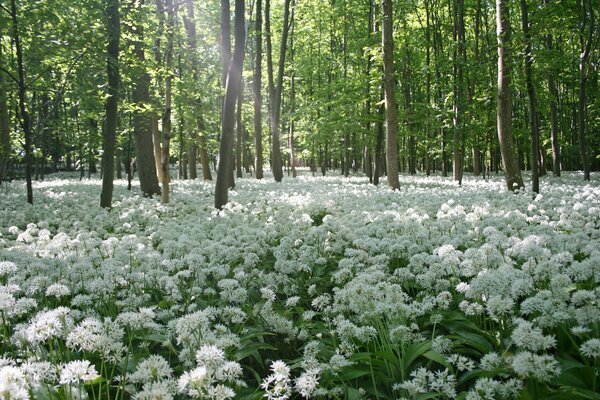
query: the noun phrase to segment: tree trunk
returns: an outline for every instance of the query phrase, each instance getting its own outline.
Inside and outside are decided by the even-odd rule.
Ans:
[[[197,155],[198,145],[192,141],[189,143],[188,150],[188,158],[189,178],[192,180],[197,179],[197,167],[196,169]],[[201,136],[199,140],[203,139],[202,138]]]
[[[237,102],[236,125],[236,174],[237,178],[243,178],[242,169],[242,162],[243,136],[242,113],[243,91],[243,83],[241,83],[238,97]]]
[[[392,12],[392,0],[382,0],[381,4],[382,8],[382,34],[383,62],[384,74],[383,78],[385,97],[386,123],[386,151],[387,177],[388,185],[394,190],[399,189],[397,140],[397,134],[398,130],[397,121],[397,114],[395,92],[394,65],[393,51]]]
[[[523,29],[525,45],[525,69],[526,81],[529,103],[529,113],[531,128],[531,163],[532,191],[539,194],[539,135],[538,120],[536,108],[536,104],[535,91],[533,83],[533,62],[531,38],[529,28],[527,4],[525,0],[520,0],[522,28]]]
[[[498,89],[497,112],[497,130],[500,147],[505,173],[505,178],[508,190],[522,189],[523,185],[521,174],[515,152],[511,123],[512,103],[511,91],[510,50],[511,43],[510,14],[509,4],[508,0],[496,0],[497,37],[498,43]]]
[[[558,108],[557,104],[558,98],[558,91],[555,82],[555,71],[552,65],[547,74],[548,86],[549,90],[550,110],[551,136],[552,153],[553,171],[553,175],[557,177],[561,177],[561,164],[560,147],[558,133]],[[545,38],[546,50],[553,51],[553,39],[551,34],[547,34]]]
[[[163,182],[162,159],[161,133],[159,129],[159,117],[158,113],[152,113],[150,117],[151,121],[151,126],[153,145],[154,157],[157,174],[157,178],[159,182]],[[162,68],[164,66],[162,53],[161,50],[161,37],[164,30],[165,18],[165,0],[155,0],[156,10],[156,14],[158,21],[157,33],[154,43],[154,59],[158,68]],[[162,96],[162,84],[163,80],[161,74],[157,74],[156,80],[160,95],[158,96]],[[159,109],[160,105],[156,104],[157,109]]]
[[[262,96],[261,92],[262,82],[262,0],[256,0],[256,9],[255,44],[256,48],[255,65],[253,85],[254,103],[254,133],[255,155],[255,165],[256,179],[263,179],[264,175],[263,168],[264,161],[263,158],[262,135]]]
[[[586,70],[595,30],[595,23],[594,12],[591,0],[582,0],[580,16],[580,39],[581,53],[579,67],[579,86],[578,119],[578,133],[579,149],[584,175],[584,181],[590,181],[590,165],[587,146],[586,127],[586,94],[585,85],[586,87],[587,74]],[[589,23],[587,40],[585,37],[585,31],[587,23]]]
[[[290,6],[291,0],[285,0],[284,9],[284,16],[280,51],[279,55],[278,70],[276,86],[274,86],[273,73],[270,74],[271,80],[273,84],[270,84],[272,97],[271,98],[271,118],[272,140],[272,167],[275,181],[280,182],[283,176],[280,149],[280,125],[281,103],[283,84],[283,79],[288,36],[290,25]],[[267,36],[267,55],[268,59],[272,59],[272,53],[270,23],[270,0],[266,0],[266,4],[265,11],[266,15],[265,20],[265,32]],[[273,69],[272,60],[269,64],[271,70]]]
[[[6,84],[4,76],[4,72],[0,71],[0,186],[4,179],[11,151],[10,142],[10,126],[8,106]],[[0,64],[3,64],[2,46],[0,46]]]
[[[228,202],[228,197],[229,177],[231,169],[232,153],[235,118],[235,107],[240,91],[243,64],[245,43],[244,8],[244,0],[235,0],[235,45],[233,57],[231,61],[227,76],[225,98],[223,110],[222,126],[215,192],[215,208],[220,209]]]
[[[172,123],[171,119],[172,101],[173,62],[174,30],[175,8],[172,0],[166,0],[167,21],[166,24],[167,35],[166,64],[167,76],[165,82],[165,109],[162,120],[163,132],[162,149],[161,153],[162,185],[161,199],[163,204],[169,203],[170,167],[170,141],[172,133]]]
[[[119,0],[112,0],[108,2],[106,9],[106,20],[108,36],[107,59],[108,95],[105,104],[106,117],[103,132],[104,137],[103,144],[102,169],[103,174],[100,206],[104,208],[110,208],[112,203],[115,160],[116,135],[118,119],[118,106],[120,78],[119,73],[120,18],[119,11]]]
[[[150,83],[150,76],[145,69],[137,76],[133,80],[134,85],[132,93],[132,100],[136,107],[133,120],[134,128],[136,159],[135,161],[140,183],[140,189],[145,196],[151,197],[161,192],[158,182],[155,162],[154,157],[151,127],[151,117],[149,113],[146,109],[150,103],[150,95],[149,91]],[[138,23],[135,32],[137,37],[134,42],[134,54],[138,61],[140,66],[145,66],[144,35],[142,23]],[[140,0],[136,4],[143,13],[144,0]]]
[[[18,107],[21,118],[21,126],[23,130],[25,139],[24,148],[25,155],[24,159],[26,180],[27,200],[28,204],[33,204],[32,173],[32,148],[31,125],[31,117],[26,108],[26,87],[23,62],[23,53],[20,39],[20,35],[18,23],[16,0],[11,0],[11,7],[13,34],[13,39],[17,55],[18,71]]]
[[[463,173],[464,145],[464,86],[463,67],[465,63],[465,44],[464,21],[464,0],[454,0],[453,5],[453,20],[454,24],[453,29],[453,37],[455,42],[453,62],[454,78],[453,133],[453,179],[461,185]]]
[[[212,175],[210,170],[206,142],[204,122],[201,113],[200,104],[196,103],[194,105],[195,109],[196,123],[198,130],[197,136],[193,134],[188,149],[188,163],[190,179],[197,179],[196,163],[197,155],[199,149],[203,178],[206,181],[212,181]],[[188,34],[188,46],[191,54],[193,73],[192,71],[194,85],[198,85],[198,68],[199,64],[197,60],[196,52],[197,46],[196,23],[194,12],[194,0],[186,0],[187,10],[187,15],[184,19],[184,23]],[[194,142],[197,137],[198,145]]]

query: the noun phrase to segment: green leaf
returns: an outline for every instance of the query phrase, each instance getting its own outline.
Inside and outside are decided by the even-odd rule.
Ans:
[[[431,349],[431,341],[427,341],[421,342],[414,344],[407,349],[403,354],[403,361],[404,371],[408,372],[411,365],[416,359],[424,354]]]

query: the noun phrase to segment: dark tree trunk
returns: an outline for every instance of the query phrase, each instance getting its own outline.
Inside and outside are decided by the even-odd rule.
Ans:
[[[244,8],[244,0],[235,0],[235,45],[233,57],[231,61],[227,76],[225,98],[223,110],[222,126],[215,192],[215,208],[221,209],[228,201],[228,190],[230,177],[232,157],[233,140],[235,119],[235,107],[240,91],[243,64],[245,43]]]
[[[171,119],[172,101],[173,61],[174,34],[175,8],[173,0],[166,0],[167,21],[166,24],[167,34],[166,63],[167,76],[165,82],[165,110],[162,118],[163,134],[161,157],[162,179],[162,188],[161,199],[163,204],[169,203],[170,167],[170,143],[172,132],[172,123]]]
[[[553,175],[557,177],[561,177],[561,164],[560,147],[558,133],[558,108],[557,104],[558,98],[558,91],[555,82],[555,70],[552,66],[547,73],[548,86],[549,90],[550,110],[551,138],[552,151]],[[551,34],[547,34],[545,40],[546,48],[551,51],[553,50],[553,39]]]
[[[27,196],[27,202],[33,205],[32,172],[32,154],[31,117],[26,108],[26,87],[23,62],[23,52],[21,44],[17,12],[16,0],[11,0],[11,12],[13,28],[13,39],[17,55],[18,75],[18,107],[21,118],[21,126],[23,130],[25,139],[24,148],[25,158],[24,156]]]
[[[538,118],[536,108],[536,102],[535,91],[533,81],[533,62],[531,38],[529,28],[527,4],[525,0],[520,0],[522,28],[523,29],[525,45],[525,69],[526,81],[529,103],[529,116],[531,127],[531,161],[532,191],[539,194],[539,152],[539,137]]]
[[[590,181],[590,164],[587,146],[586,127],[586,87],[588,61],[595,30],[595,20],[594,11],[591,0],[581,0],[580,23],[580,45],[581,49],[579,67],[578,126],[578,133],[579,149],[584,175],[584,181]],[[585,36],[585,28],[589,23],[587,38]]]
[[[236,178],[243,178],[242,169],[242,160],[243,138],[242,111],[243,93],[243,81],[240,85],[239,95],[237,101],[236,126]]]
[[[162,159],[161,133],[159,129],[159,117],[158,113],[153,113],[150,115],[151,121],[151,126],[153,145],[154,157],[157,174],[157,178],[159,182],[163,182]],[[157,33],[154,43],[154,57],[157,67],[161,68],[164,67],[163,56],[161,50],[161,38],[164,30],[165,18],[165,0],[155,0],[158,23]],[[160,96],[162,96],[162,75],[158,74],[156,79],[159,90]],[[156,101],[156,109],[160,109],[159,101]]]
[[[108,36],[107,59],[108,95],[105,104],[105,108],[106,118],[104,123],[103,134],[104,138],[103,143],[102,170],[103,175],[100,206],[104,208],[110,208],[112,203],[115,160],[116,135],[118,119],[118,106],[120,78],[119,73],[120,18],[119,11],[119,0],[110,0],[107,5],[106,10],[106,20]]]
[[[0,185],[1,185],[6,175],[5,175],[11,150],[10,141],[10,126],[8,106],[6,84],[4,76],[4,72],[0,71]],[[0,46],[0,65],[4,63],[2,51],[2,46]]]
[[[198,129],[198,133],[192,135],[188,148],[188,163],[190,179],[197,179],[196,163],[197,155],[199,149],[203,178],[206,181],[212,181],[212,175],[210,169],[206,141],[206,134],[200,108],[200,104],[195,103],[195,110],[196,124]],[[193,71],[192,73],[194,85],[198,85],[198,68],[199,64],[196,55],[197,44],[196,23],[194,12],[194,0],[186,0],[187,10],[187,14],[184,19],[184,23],[188,34],[188,46],[190,50],[193,66],[192,64]],[[197,138],[198,144],[195,143]]]
[[[264,159],[263,161],[262,133],[262,96],[261,92],[262,82],[262,0],[256,0],[256,23],[255,27],[256,33],[255,41],[256,50],[253,87],[254,101],[254,133],[255,155],[255,163],[256,179],[263,179],[264,175],[263,170]]]
[[[382,8],[382,34],[383,62],[384,74],[383,78],[385,97],[386,123],[386,164],[388,185],[394,190],[399,189],[398,164],[397,139],[398,126],[397,125],[397,114],[395,92],[394,65],[393,51],[392,12],[392,0],[382,0],[381,4]]]
[[[464,19],[464,0],[454,0],[453,5],[453,20],[454,24],[453,29],[453,37],[455,42],[453,62],[454,78],[453,132],[453,179],[462,185],[464,150],[464,91],[464,80],[463,67],[466,61],[465,58],[466,53],[465,46]]]
[[[284,16],[280,51],[279,56],[276,87],[272,71],[270,75],[270,82],[271,106],[272,151],[272,167],[275,181],[280,182],[283,176],[280,149],[280,124],[281,104],[283,85],[283,79],[288,36],[290,25],[290,6],[291,0],[285,0],[284,7]],[[266,4],[265,11],[266,15],[265,22],[265,32],[267,36],[267,57],[272,60],[271,31],[270,28],[270,0],[266,0]],[[273,66],[272,61],[268,63],[271,70],[273,70]]]
[[[132,94],[132,100],[135,105],[137,110],[134,114],[133,122],[134,128],[136,159],[135,161],[140,183],[140,189],[145,196],[150,197],[160,193],[160,188],[158,182],[154,154],[151,127],[151,117],[148,111],[145,110],[150,103],[150,95],[149,91],[150,83],[150,76],[145,69],[138,76],[134,77],[134,86]],[[140,22],[136,27],[135,33],[137,37],[134,42],[134,54],[141,66],[145,66],[144,36],[143,27]],[[143,13],[144,0],[140,0],[137,4]]]
[[[517,159],[515,153],[514,141],[512,133],[511,116],[512,110],[510,58],[510,41],[511,37],[509,4],[508,0],[496,0],[497,35],[498,45],[498,89],[497,124],[498,136],[505,174],[505,178],[508,190],[515,190],[523,187],[523,183]]]

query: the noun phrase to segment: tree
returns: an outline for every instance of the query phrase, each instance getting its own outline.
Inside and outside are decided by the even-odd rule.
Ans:
[[[0,70],[0,186],[4,180],[6,168],[11,154],[10,138],[10,126],[8,105],[7,96],[7,84],[4,76],[4,72]],[[0,43],[0,64],[3,63],[2,43]]]
[[[263,167],[262,128],[262,96],[261,92],[262,82],[262,0],[256,0],[255,44],[255,63],[253,83],[254,109],[254,133],[255,155],[255,167],[256,179],[264,179]]]
[[[244,0],[236,0],[234,16],[235,24],[235,44],[233,56],[230,63],[227,75],[225,97],[223,107],[223,112],[221,133],[219,151],[219,159],[217,169],[217,175],[215,191],[215,208],[220,209],[228,202],[228,190],[230,177],[229,176],[232,170],[231,164],[232,160],[233,140],[235,120],[235,108],[240,89],[244,56],[245,39],[244,6]],[[227,3],[226,8],[230,7]]]
[[[287,47],[287,40],[290,27],[290,6],[291,0],[285,0],[284,7],[284,15],[281,42],[278,65],[277,81],[275,87],[272,58],[271,31],[270,26],[270,0],[266,0],[265,15],[265,32],[267,36],[267,56],[269,72],[269,86],[271,119],[272,141],[272,167],[275,181],[280,182],[283,176],[280,148],[280,126],[281,104],[283,85],[284,70]]]
[[[590,166],[587,146],[586,129],[586,88],[588,59],[590,55],[592,43],[594,39],[594,32],[596,32],[594,11],[591,0],[581,0],[579,17],[580,23],[579,37],[580,41],[579,81],[578,112],[578,128],[579,150],[584,173],[584,180],[590,181]],[[586,35],[586,26],[587,28],[587,38]]]
[[[102,184],[100,206],[104,208],[110,208],[112,203],[115,159],[116,135],[118,118],[119,84],[120,84],[119,65],[120,27],[119,0],[110,0],[107,5],[106,10],[106,22],[108,42],[107,49],[107,58],[108,96],[105,102],[105,110],[106,116],[103,129]]]
[[[535,91],[533,81],[533,60],[531,38],[529,27],[528,12],[526,0],[520,0],[522,26],[525,44],[525,65],[526,81],[529,103],[529,109],[531,132],[531,157],[532,191],[539,194],[539,165],[538,161],[539,157],[539,133],[537,112]]]
[[[192,139],[188,147],[188,155],[190,175],[190,179],[196,179],[196,147],[199,146],[200,159],[204,181],[212,181],[212,175],[210,170],[208,153],[207,151],[205,127],[200,105],[199,93],[194,93],[193,106],[194,104],[194,116],[196,123],[197,135],[192,136],[198,138],[198,146]],[[199,71],[199,64],[197,54],[196,22],[194,12],[194,0],[186,0],[187,14],[184,18],[184,24],[188,34],[188,48],[191,55],[192,71],[192,80],[194,85],[198,85]]]
[[[17,13],[17,9],[16,0],[11,0],[11,13],[13,33],[13,39],[17,55],[18,73],[18,108],[20,116],[20,122],[24,135],[25,170],[27,197],[27,202],[33,205],[32,170],[32,145],[31,118],[26,106],[26,100],[27,96],[26,91],[25,74],[23,62],[23,49],[21,41],[21,37],[19,27],[19,21]]]
[[[165,82],[165,108],[162,119],[163,134],[162,143],[161,162],[162,174],[162,186],[161,199],[163,204],[169,203],[170,166],[170,143],[172,132],[172,123],[171,119],[172,101],[173,64],[174,28],[175,10],[173,0],[166,0],[167,20],[166,26],[167,32],[166,64],[167,76]]]
[[[394,64],[393,51],[392,8],[392,4],[391,0],[382,0],[381,4],[382,8],[382,42],[383,66],[384,70],[383,81],[385,96],[386,134],[386,151],[387,177],[388,185],[394,190],[399,189],[397,141],[398,124],[395,93]]]
[[[144,196],[151,197],[161,192],[158,182],[155,162],[151,128],[150,105],[150,95],[149,91],[150,83],[150,76],[146,69],[146,62],[144,46],[144,31],[143,22],[138,18],[135,27],[134,54],[139,64],[136,76],[134,78],[134,87],[132,93],[132,100],[135,106],[133,121],[134,137],[135,137],[136,165],[139,176],[140,188]],[[135,2],[138,13],[143,13],[144,0],[140,0]]]
[[[498,51],[498,88],[497,111],[497,130],[506,182],[508,190],[515,190],[523,187],[523,183],[515,152],[511,118],[512,109],[511,80],[511,69],[510,71],[511,57],[510,49],[511,41],[510,15],[509,0],[496,0],[496,16]]]

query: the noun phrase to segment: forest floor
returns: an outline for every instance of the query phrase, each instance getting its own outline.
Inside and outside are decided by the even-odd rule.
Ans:
[[[285,176],[283,183],[249,178],[237,180],[228,205],[220,212],[213,209],[214,183],[174,180],[168,206],[126,190],[126,181],[116,181],[113,210],[99,208],[101,180],[58,177],[34,183],[34,206],[27,205],[23,182],[4,183],[0,195],[0,399],[4,390],[21,390],[22,398],[133,398],[137,399],[166,398],[378,398],[598,398],[600,358],[600,181],[584,182],[579,173],[565,173],[563,178],[542,177],[540,194],[506,192],[502,175],[486,180],[468,175],[460,188],[450,178],[402,175],[400,191],[369,185],[366,177],[311,176],[306,170],[296,180]]]

